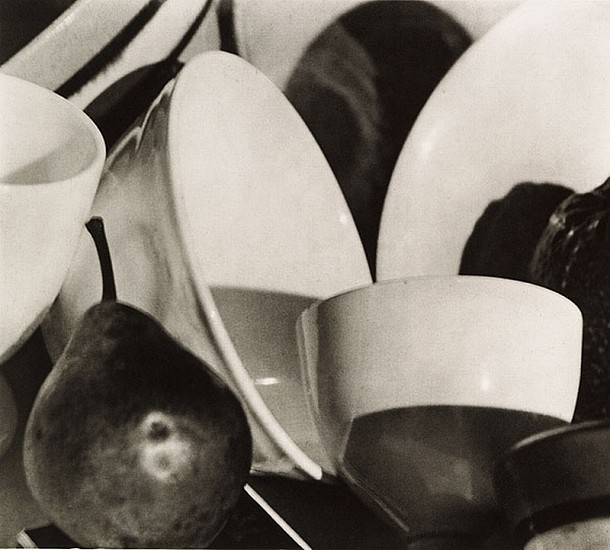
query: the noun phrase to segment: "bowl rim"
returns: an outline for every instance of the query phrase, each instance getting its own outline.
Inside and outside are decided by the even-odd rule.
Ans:
[[[37,181],[27,182],[27,186],[50,186],[74,181],[92,173],[101,172],[107,156],[106,144],[102,134],[98,127],[88,115],[69,100],[46,88],[27,80],[0,72],[0,89],[4,98],[8,96],[6,88],[10,88],[15,96],[23,94],[40,103],[47,104],[61,113],[64,118],[69,118],[78,125],[78,130],[85,132],[91,141],[92,151],[85,165],[78,171],[66,177],[54,179],[50,181]],[[26,187],[21,183],[16,183],[5,181],[0,176],[0,187],[5,189],[19,187]]]
[[[551,443],[558,440],[567,439],[571,437],[576,437],[585,432],[590,432],[610,430],[610,419],[598,419],[569,424],[534,434],[518,442],[505,452],[507,457],[523,452],[527,452],[540,444]]]
[[[426,280],[433,281],[439,281],[443,280],[463,282],[467,284],[484,281],[495,286],[518,287],[542,294],[547,294],[577,313],[582,325],[583,317],[580,308],[571,300],[560,293],[546,287],[537,284],[519,280],[492,276],[478,275],[448,274],[436,274],[432,275],[421,275],[407,276],[375,281],[367,285],[363,285],[341,292],[329,297],[317,300],[305,309],[299,316],[299,322],[307,317],[314,315],[316,310],[322,305],[339,301],[350,295],[363,295],[382,287],[406,285],[410,282]]]

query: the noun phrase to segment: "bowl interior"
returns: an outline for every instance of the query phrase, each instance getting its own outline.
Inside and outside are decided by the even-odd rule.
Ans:
[[[0,81],[0,91],[2,98],[0,105],[0,119],[2,123],[2,131],[0,135],[0,155],[2,162],[0,169],[0,184],[33,184],[67,180],[80,173],[94,163],[99,154],[100,144],[89,120],[77,115],[74,107],[61,98],[42,88],[16,78],[1,76]]]

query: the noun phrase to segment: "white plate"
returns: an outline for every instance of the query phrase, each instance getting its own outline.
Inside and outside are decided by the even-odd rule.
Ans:
[[[232,0],[234,32],[238,53],[251,63],[260,69],[280,88],[284,89],[296,65],[310,43],[329,25],[346,12],[368,1],[364,0]],[[436,5],[448,13],[469,32],[473,39],[477,39],[518,4],[522,0],[431,0],[431,4]]]
[[[211,8],[213,0],[166,0],[162,2],[147,0],[77,0],[31,41],[0,66],[0,72],[25,79],[57,92],[83,109],[104,90],[124,76],[144,66],[164,60],[177,48],[185,36],[190,36],[190,26],[196,27]]]
[[[298,476],[294,456],[268,429],[270,410],[283,428],[273,432],[286,442],[291,438],[312,462],[309,475],[320,477],[320,464],[327,464],[302,388],[294,325],[299,314],[310,302],[371,282],[367,262],[352,219],[332,172],[304,123],[278,89],[254,67],[234,55],[212,51],[194,58],[166,89],[143,120],[112,151],[91,213],[104,217],[114,264],[119,298],[151,313],[177,338],[223,373],[242,395],[249,408],[255,429],[255,470]],[[52,356],[59,354],[82,313],[100,298],[101,284],[94,247],[85,235],[60,296],[43,328]],[[235,359],[218,323],[218,313],[209,301],[209,284],[221,317],[248,372],[236,374]]]
[[[518,7],[470,48],[442,80],[422,111],[406,142],[394,172],[384,207],[379,238],[377,279],[384,280],[407,276],[457,273],[464,245],[475,223],[491,200],[503,197],[519,181],[559,183],[581,192],[599,186],[610,174],[610,157],[607,152],[610,134],[610,3],[583,1],[552,2],[528,2]]]

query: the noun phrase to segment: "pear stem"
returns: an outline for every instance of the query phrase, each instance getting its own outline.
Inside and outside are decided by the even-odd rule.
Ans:
[[[112,263],[109,247],[104,228],[104,223],[102,217],[93,217],[84,225],[92,237],[96,248],[101,269],[103,290],[102,293],[102,301],[116,301],[117,297],[116,288]]]

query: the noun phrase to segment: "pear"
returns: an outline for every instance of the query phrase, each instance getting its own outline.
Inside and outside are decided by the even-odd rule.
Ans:
[[[60,358],[40,389],[28,420],[24,442],[24,463],[27,482],[37,502],[55,524],[80,545],[87,547],[202,547],[211,543],[227,520],[240,495],[251,467],[252,439],[245,413],[238,398],[210,367],[178,343],[148,314],[116,300],[111,262],[101,219],[93,218],[86,227],[93,235],[102,267],[104,286],[103,300],[87,310]]]

